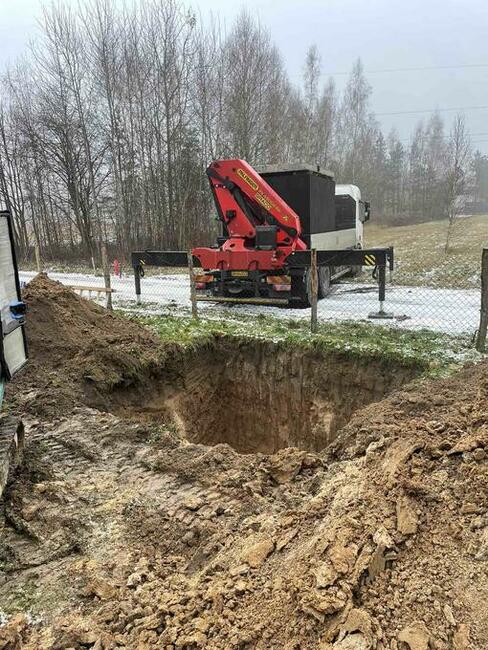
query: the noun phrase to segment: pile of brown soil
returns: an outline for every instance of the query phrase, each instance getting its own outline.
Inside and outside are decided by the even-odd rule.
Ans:
[[[319,454],[290,448],[271,454],[238,454],[226,443],[210,447],[182,440],[172,423],[103,413],[95,409],[84,384],[93,382],[99,394],[142,381],[146,369],[158,377],[167,352],[143,329],[85,303],[43,278],[29,288],[30,313],[43,314],[45,326],[32,322],[29,333],[34,360],[13,398],[26,423],[26,460],[7,488],[0,539],[0,607],[15,615],[0,630],[0,648],[60,650],[70,648],[145,650],[185,648],[233,649],[410,650],[464,650],[488,648],[488,363],[468,367],[448,380],[411,385],[357,411],[328,448]],[[47,403],[37,385],[39,371],[46,382],[55,373],[68,386],[65,412]],[[21,396],[26,385],[39,392],[38,407]],[[45,383],[45,394],[56,395],[59,387]],[[42,340],[51,325],[50,344]],[[240,421],[228,422],[238,431]]]
[[[78,296],[68,288],[51,280],[45,274],[40,274],[26,288],[23,296],[28,308],[27,333],[29,352],[29,371],[17,381],[16,395],[28,396],[29,405],[37,415],[62,415],[75,403],[81,401],[103,401],[107,393],[121,388],[146,385],[159,370],[164,359],[172,350],[163,349],[156,337],[148,330],[127,319],[119,317],[100,306]]]

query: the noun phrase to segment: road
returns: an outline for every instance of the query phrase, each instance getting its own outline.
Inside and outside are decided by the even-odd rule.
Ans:
[[[427,328],[436,331],[455,334],[474,333],[478,326],[480,305],[480,290],[445,289],[388,285],[385,308],[395,316],[392,320],[370,321],[410,329]],[[152,313],[188,314],[190,309],[189,290],[189,278],[184,274],[147,276],[142,281],[142,306],[136,306],[133,276],[129,275],[121,279],[112,276],[113,300],[115,307]],[[318,304],[318,315],[320,320],[366,320],[370,312],[378,311],[377,286],[373,284],[346,284],[334,285],[332,293]],[[218,317],[222,315],[253,315],[263,313],[284,319],[309,319],[310,309],[290,309],[270,306],[199,303],[200,312],[208,317]],[[66,285],[103,286],[103,278],[88,274],[48,272],[49,277]],[[21,281],[28,282],[35,276],[36,272],[20,271]]]

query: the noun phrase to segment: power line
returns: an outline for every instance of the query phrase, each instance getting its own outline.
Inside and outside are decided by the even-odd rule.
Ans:
[[[403,144],[412,144],[413,140],[414,140],[414,136],[407,138],[399,138],[397,141]],[[470,144],[474,146],[481,144],[488,144],[488,139],[482,139],[480,140],[470,140]],[[452,136],[448,135],[433,138],[436,139],[444,139],[448,140]],[[431,137],[427,136],[427,140],[431,140]],[[469,134],[465,134],[468,136],[469,138]]]
[[[388,68],[380,69],[364,70],[364,74],[391,73],[417,71],[442,70],[470,68],[488,68],[488,63],[477,63],[475,64],[455,64],[451,65],[429,66],[408,67],[398,68]],[[330,72],[320,73],[326,76],[336,76],[349,75],[350,71],[346,72]]]
[[[440,112],[458,111],[477,110],[484,110],[488,109],[488,105],[483,105],[481,106],[452,107],[444,108],[420,109],[401,111],[385,112],[375,113],[376,116],[393,116],[397,115],[418,114],[424,113],[424,114]]]
[[[473,64],[458,64],[434,66],[403,67],[393,68],[374,69],[364,70],[364,74],[393,73],[402,72],[438,70],[461,69],[470,69],[488,68],[488,63],[475,63]],[[322,72],[319,76],[347,76],[352,72],[351,71]],[[304,76],[300,73],[294,73],[290,76]]]
[[[466,135],[469,137],[476,136],[474,137],[483,136],[488,136],[488,132],[484,132],[472,133],[467,132]],[[430,138],[439,139],[446,139],[450,138],[450,134],[441,134],[443,135],[429,136]],[[410,140],[405,138],[401,141],[408,141]]]

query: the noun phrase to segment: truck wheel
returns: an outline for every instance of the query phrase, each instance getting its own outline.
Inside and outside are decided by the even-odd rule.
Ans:
[[[318,288],[318,298],[321,299],[326,297],[330,293],[331,289],[331,272],[330,267],[321,266],[318,270],[318,279],[319,283]]]
[[[293,299],[291,306],[301,308],[305,308],[310,307],[311,303],[310,301],[311,291],[311,282],[310,271],[308,268],[301,276],[292,276],[291,292]]]
[[[293,304],[298,307],[303,308],[311,307],[311,272],[308,268],[304,273],[302,277],[298,276],[292,277],[292,296],[296,298]],[[329,267],[319,267],[318,272],[318,299],[323,298],[329,294],[331,290],[330,271]]]

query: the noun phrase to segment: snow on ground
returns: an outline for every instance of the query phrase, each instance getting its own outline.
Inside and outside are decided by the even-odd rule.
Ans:
[[[436,331],[457,334],[474,332],[479,324],[480,293],[478,289],[463,290],[387,285],[385,309],[394,315],[394,320],[377,320],[373,322],[411,329],[427,328]],[[113,302],[115,307],[147,313],[170,313],[174,315],[188,315],[190,307],[188,276],[184,274],[149,276],[142,279],[142,305],[136,306],[134,281],[131,275],[120,278],[112,276]],[[377,312],[379,307],[377,286],[373,284],[335,284],[332,294],[318,303],[318,316],[320,320],[365,320],[370,312]],[[199,302],[199,312],[206,317],[215,318],[222,316],[254,315],[262,313],[284,319],[310,319],[310,309],[292,309],[261,305],[234,305]],[[74,286],[103,286],[103,278],[88,274],[48,272],[49,277],[64,284]],[[36,272],[20,271],[20,280],[27,283],[35,276]]]

